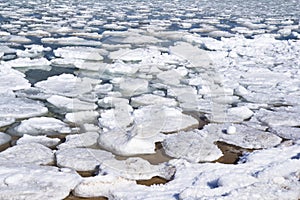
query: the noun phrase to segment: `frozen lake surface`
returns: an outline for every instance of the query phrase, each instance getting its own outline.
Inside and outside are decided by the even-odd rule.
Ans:
[[[233,199],[300,199],[300,27],[299,20],[300,6],[299,1],[269,0],[261,1],[221,0],[183,1],[153,0],[141,1],[137,0],[111,1],[89,0],[85,1],[41,0],[22,1],[18,0],[0,1],[0,199],[76,199],[101,197],[111,199],[162,199],[166,200]]]

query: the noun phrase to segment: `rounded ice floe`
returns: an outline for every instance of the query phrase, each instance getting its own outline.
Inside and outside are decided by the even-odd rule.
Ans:
[[[12,124],[16,121],[15,120],[14,118],[4,118],[0,117],[0,127],[4,127]]]
[[[180,132],[177,134],[173,134],[166,138],[163,142],[163,147],[167,155],[176,158],[183,158],[191,162],[204,162],[217,160],[219,158],[223,155],[220,149],[214,144],[214,140],[210,137],[206,137],[206,134],[200,131],[196,130],[195,131],[185,132]]]
[[[54,147],[59,144],[61,140],[57,138],[51,138],[44,136],[33,136],[25,134],[22,137],[16,141],[17,145],[32,143],[38,143],[50,148]]]
[[[76,98],[70,98],[62,96],[57,95],[53,95],[46,100],[53,105],[61,112],[72,112],[81,111],[94,110],[98,107],[97,106],[95,103],[85,102],[87,101],[82,101]]]
[[[63,199],[67,197],[72,189],[82,181],[82,179],[75,171],[71,170],[60,169],[56,167],[48,166],[26,165],[17,165],[14,163],[1,163],[0,168],[0,188],[1,192],[0,195],[0,199],[19,199],[21,198],[26,199],[37,200],[45,198],[51,200],[59,199]]]
[[[94,146],[97,144],[97,140],[99,136],[99,133],[97,132],[86,132],[84,133],[71,135],[67,135],[66,137],[66,141],[58,146],[56,147],[59,149],[69,148],[80,147],[89,147]]]
[[[25,98],[17,98],[13,96],[8,96],[6,97],[1,97],[0,100],[0,118],[25,118],[39,116],[46,114],[48,110],[44,105],[43,103]]]
[[[45,58],[38,58],[34,59],[26,58],[19,58],[9,61],[5,62],[9,65],[14,68],[26,68],[30,69],[43,68],[41,69],[47,68],[45,69],[49,68],[50,62]]]
[[[168,180],[172,177],[175,171],[176,170],[172,167],[165,164],[156,165],[152,165],[147,161],[141,158],[137,157],[132,157],[125,160],[107,159],[100,163],[99,168],[99,173],[102,174],[112,174],[131,180],[145,180],[150,179],[155,176],[159,176]]]
[[[104,97],[104,98],[99,100],[98,103],[99,106],[103,108],[114,108],[124,105],[129,105],[129,100],[124,98],[112,97]]]
[[[167,106],[174,107],[178,104],[175,99],[162,97],[162,96],[151,94],[143,94],[143,95],[135,97],[132,97],[131,100],[130,104],[134,107],[137,107],[151,105],[156,105]]]
[[[295,140],[295,141],[300,139],[300,128],[298,127],[293,127],[279,126],[275,126],[277,127],[272,127],[269,131],[273,133],[282,138],[291,140]]]
[[[79,78],[71,74],[60,74],[62,75],[49,77],[47,80],[38,82],[35,85],[35,87],[43,89],[44,92],[47,93],[60,95],[70,97],[75,97],[81,94],[87,93],[92,91],[92,87],[90,81],[85,79]]]
[[[268,148],[273,147],[279,144],[282,140],[281,138],[269,132],[259,130],[245,125],[239,124],[235,124],[236,132],[235,134],[226,134],[226,131],[227,127],[222,124],[211,124],[204,126],[204,127],[203,131],[208,133],[211,137],[215,137],[214,141],[222,141],[226,143],[238,146],[244,148],[253,149]]]
[[[26,89],[31,87],[31,85],[28,80],[25,79],[25,74],[22,73],[9,67],[8,65],[0,65],[0,90],[15,90]]]
[[[135,123],[137,130],[141,137],[145,134],[147,135],[151,134],[155,134],[156,132],[167,133],[171,133],[198,127],[199,122],[191,116],[182,113],[181,110],[176,108],[157,105],[151,105],[149,106],[145,106],[138,109],[133,112],[133,114],[135,119]]]
[[[87,47],[63,47],[55,50],[54,51],[55,56],[64,58],[73,59],[91,60],[95,61],[99,61],[103,60],[103,57],[100,55],[101,51],[99,51],[99,49]]]
[[[8,143],[9,141],[10,143],[11,137],[11,136],[5,133],[1,132],[0,133],[0,146],[1,146]]]
[[[36,117],[25,120],[24,120],[17,126],[10,129],[9,130],[10,134],[16,135],[17,136],[21,136],[24,134],[33,135],[31,136],[42,135],[51,135],[68,134],[72,132],[71,128],[65,123],[58,119],[49,117]]]
[[[248,107],[244,106],[240,106],[242,107],[235,107],[229,108],[223,111],[221,109],[220,112],[214,112],[208,115],[207,114],[208,119],[212,122],[231,122],[235,123],[242,122],[247,119],[248,119],[253,115],[253,111],[251,111]]]
[[[91,171],[95,170],[97,166],[103,162],[108,159],[111,159],[115,156],[109,152],[102,150],[86,148],[65,148],[67,149],[62,149],[55,152],[57,164],[60,167],[65,167],[74,169],[77,171]]]
[[[125,131],[127,130],[115,128],[99,134],[98,144],[103,148],[107,149],[107,150],[116,154],[126,156],[130,156],[138,154],[151,154],[155,153],[155,143],[163,140],[163,136],[159,134],[156,132],[151,132],[147,134],[149,134],[147,137],[143,136],[139,136],[137,132],[134,130]]]
[[[73,191],[73,194],[76,196],[89,198],[87,197],[96,197],[103,196],[108,197],[113,194],[115,190],[128,190],[129,186],[136,185],[136,181],[134,180],[129,180],[112,174],[108,174],[106,175],[98,175],[94,177],[83,178],[82,182],[80,182]]]
[[[254,116],[260,121],[266,124],[271,127],[282,126],[300,126],[300,113],[295,112],[283,111],[272,111],[264,109],[261,109],[257,112],[256,112]]]
[[[12,147],[11,147],[0,153],[0,163],[7,163],[28,164],[33,164],[42,165],[52,164],[54,161],[54,154],[52,150],[48,148],[43,145],[36,143],[28,143],[26,144],[17,145]]]
[[[97,111],[82,111],[80,112],[67,113],[65,116],[65,118],[66,122],[70,122],[76,124],[93,123],[97,121],[97,116],[98,118],[99,114]]]

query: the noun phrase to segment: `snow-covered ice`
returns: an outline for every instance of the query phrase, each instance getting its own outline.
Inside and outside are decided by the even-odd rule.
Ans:
[[[9,132],[14,135],[21,136],[24,134],[33,135],[51,135],[68,134],[72,132],[72,129],[65,123],[58,119],[49,117],[36,117],[25,120],[24,120],[17,126],[11,129]]]

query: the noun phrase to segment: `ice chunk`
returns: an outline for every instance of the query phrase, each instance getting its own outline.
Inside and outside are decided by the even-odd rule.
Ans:
[[[98,165],[108,159],[112,159],[114,155],[109,152],[102,150],[86,148],[67,148],[65,149],[58,150],[55,154],[56,154],[57,165],[60,167],[65,167],[73,169],[77,171],[94,171]]]
[[[216,142],[217,141],[221,141],[238,146],[244,148],[254,149],[267,148],[273,147],[281,143],[281,138],[269,132],[262,131],[245,125],[238,124],[234,125],[236,129],[236,133],[234,134],[226,134],[227,127],[221,124],[210,124],[205,126],[204,127],[203,131],[207,132],[208,134],[213,135],[210,137],[215,137]]]
[[[91,103],[79,100],[80,99],[74,98],[70,98],[57,95],[52,95],[51,97],[47,99],[48,102],[52,104],[56,107],[61,111],[70,112],[83,111],[94,110],[98,107],[97,106],[95,103]]]
[[[186,130],[192,128],[197,128],[199,123],[196,119],[188,115],[182,113],[179,109],[175,108],[157,105],[152,105],[143,107],[134,111],[135,123],[137,127],[137,131],[142,135],[151,133],[155,134],[156,132],[167,133],[177,132],[182,130]]]
[[[123,79],[119,82],[117,87],[119,92],[121,92],[124,97],[130,97],[136,95],[142,94],[143,93],[147,93],[148,91],[148,82],[147,80],[135,78],[136,79],[130,78],[127,78]]]
[[[61,38],[43,38],[41,39],[42,43],[47,44],[54,44],[65,45],[82,46],[101,46],[101,42],[100,41],[88,40],[82,38],[76,37],[65,37]]]
[[[151,105],[157,105],[173,107],[177,106],[178,103],[177,103],[175,99],[162,97],[157,95],[151,94],[143,94],[143,95],[131,98],[131,104],[133,107],[137,107]]]
[[[24,164],[28,164],[45,165],[54,163],[54,154],[52,150],[48,148],[43,145],[36,143],[29,143],[25,144],[18,145],[11,147],[0,153],[0,163],[9,163]]]
[[[38,200],[43,198],[51,200],[58,199],[63,199],[68,196],[71,190],[75,188],[76,185],[80,183],[82,179],[75,171],[71,170],[60,169],[56,167],[47,166],[27,165],[17,165],[14,163],[1,163],[0,168],[0,188],[1,192],[0,195],[0,199],[18,199],[21,197],[24,199]]]
[[[196,131],[182,132],[177,134],[173,134],[166,138],[163,142],[163,147],[166,154],[172,157],[177,158],[183,158],[191,162],[204,162],[217,160],[219,158],[223,155],[220,149],[214,144],[214,140],[210,137],[206,137],[206,134],[198,130],[194,130]]]
[[[99,51],[99,49],[87,47],[64,47],[54,50],[54,52],[55,56],[70,59],[79,59],[86,60],[99,61],[103,60],[103,57],[100,55],[101,51]]]
[[[300,128],[295,127],[279,126],[274,126],[276,127],[272,127],[269,131],[273,133],[282,138],[286,139],[293,140],[295,141],[300,139]]]
[[[156,165],[152,165],[147,161],[141,158],[137,157],[132,157],[125,160],[107,159],[100,163],[99,168],[99,173],[102,174],[112,174],[131,180],[145,180],[150,179],[155,176],[159,176],[169,180],[173,175],[175,171],[174,172],[175,169],[171,166],[169,166],[165,164]]]
[[[229,108],[224,112],[215,112],[209,115],[208,114],[208,119],[212,122],[241,122],[245,120],[250,118],[253,114],[253,113],[249,108],[245,106],[240,106],[242,107],[235,107]]]
[[[98,175],[94,177],[83,178],[82,182],[76,186],[76,187],[73,192],[76,196],[84,197],[88,198],[89,197],[96,197],[103,196],[108,197],[113,194],[115,190],[128,190],[129,187],[136,184],[136,180],[131,180],[125,179],[121,177],[110,174],[106,175]]]
[[[21,137],[21,138],[17,140],[17,145],[25,144],[30,143],[38,143],[50,148],[54,147],[60,143],[60,139],[56,138],[51,138],[44,136],[33,136],[25,134]]]
[[[260,109],[254,116],[260,121],[267,124],[267,125],[271,127],[280,126],[300,126],[300,113],[281,111],[271,111],[264,109]]]
[[[10,143],[11,137],[11,136],[5,133],[1,132],[0,133],[0,146],[1,146],[8,143],[9,141]]]
[[[15,121],[15,119],[13,118],[2,118],[1,116],[0,121],[0,127],[2,127],[10,125],[14,123]]]
[[[76,124],[92,123],[97,121],[97,117],[99,116],[99,113],[95,111],[83,111],[79,112],[68,113],[65,115],[66,121],[66,122],[70,122]]]
[[[20,68],[37,69],[49,69],[50,61],[49,61],[45,58],[38,58],[34,59],[26,58],[19,58],[9,61],[6,62],[8,65],[14,68]]]
[[[72,132],[71,128],[65,123],[55,118],[47,117],[35,117],[27,120],[23,120],[19,125],[10,129],[9,132],[14,135],[21,136],[24,134],[33,135],[31,136],[42,135],[51,135],[68,134]]]
[[[47,80],[38,82],[35,85],[35,87],[39,88],[44,90],[45,93],[55,94],[63,96],[71,97],[75,97],[81,94],[87,93],[92,91],[92,88],[91,83],[89,80],[76,77],[74,75],[70,74],[60,74],[62,75],[49,77]]]
[[[30,117],[39,116],[47,113],[48,111],[49,110],[45,107],[43,103],[25,98],[5,97],[1,97],[0,100],[0,118],[26,118]]]
[[[66,141],[58,146],[57,148],[60,149],[68,148],[81,147],[89,147],[94,146],[97,144],[97,140],[99,136],[99,133],[97,132],[86,132],[84,133],[71,135],[67,135],[66,137]]]
[[[0,90],[15,90],[26,89],[31,87],[31,85],[28,80],[25,79],[25,74],[22,73],[16,70],[12,69],[7,65],[0,65]]]
[[[188,43],[183,42],[179,42],[175,44],[177,45],[171,47],[170,49],[171,53],[183,58],[189,61],[192,65],[188,67],[195,68],[205,68],[209,67],[212,63],[212,62],[207,52],[201,49],[200,49],[196,46],[194,46]]]

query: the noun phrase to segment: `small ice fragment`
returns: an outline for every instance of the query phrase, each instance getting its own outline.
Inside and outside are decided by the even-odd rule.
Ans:
[[[229,134],[235,134],[236,132],[236,127],[232,125],[231,125],[227,128],[226,133]]]

